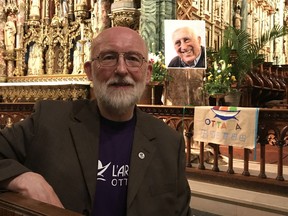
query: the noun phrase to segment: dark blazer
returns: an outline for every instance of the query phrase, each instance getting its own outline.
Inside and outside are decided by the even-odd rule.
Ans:
[[[199,59],[199,60],[194,68],[204,68],[206,67],[205,50],[205,49],[202,45],[201,47],[201,55]],[[168,66],[169,67],[185,67],[181,64],[181,60],[179,56],[175,56],[170,62]]]
[[[51,185],[59,197],[65,208],[88,215],[91,211],[96,188],[98,160],[99,115],[95,103],[87,100],[70,102],[60,101],[44,101],[36,103],[34,113],[22,122],[15,123],[13,127],[0,131],[0,181],[13,177],[27,171],[32,171],[41,174]],[[182,135],[151,115],[145,113],[136,108],[137,120],[130,165],[127,204],[127,216],[150,216],[189,215],[190,190],[185,175],[185,160],[184,141]],[[139,158],[139,152],[146,154],[144,159]]]

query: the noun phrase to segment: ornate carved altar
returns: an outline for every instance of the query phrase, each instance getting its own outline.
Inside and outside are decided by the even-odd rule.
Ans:
[[[164,49],[164,19],[194,19],[205,20],[206,26],[206,35],[207,47],[219,48],[224,28],[228,25],[233,25],[233,18],[240,9],[241,27],[246,28],[248,33],[252,35],[253,39],[260,35],[262,27],[268,28],[276,24],[287,25],[287,3],[275,1],[249,1],[242,5],[242,1],[220,1],[205,0],[190,1],[182,0],[172,1],[166,0],[160,1],[146,0],[54,0],[0,0],[0,81],[12,83],[33,82],[62,82],[87,81],[83,69],[84,62],[89,59],[91,39],[104,29],[111,26],[126,26],[139,31],[151,49],[153,44],[156,51]],[[263,53],[267,56],[267,60],[279,64],[286,64],[287,37],[276,41],[263,49]],[[189,87],[180,89],[186,94],[177,94],[183,96],[178,104],[178,98],[171,99],[173,105],[180,105],[191,104],[195,104],[194,99],[186,96],[191,95]],[[168,92],[175,91],[176,82],[168,87]],[[187,77],[183,75],[184,79],[177,80],[178,84],[188,81]],[[260,24],[259,20],[264,20]]]
[[[84,73],[84,62],[90,59],[90,49],[91,39],[104,29],[111,26],[111,20],[115,26],[117,25],[125,25],[136,30],[139,28],[139,20],[140,12],[135,6],[132,0],[123,1],[97,0],[55,0],[51,1],[45,0],[42,1],[38,0],[0,0],[0,20],[2,16],[4,26],[4,30],[0,32],[0,82],[4,82],[0,86],[0,92],[1,102],[22,102],[33,101],[43,99],[63,99],[70,100],[88,98],[90,84]]]

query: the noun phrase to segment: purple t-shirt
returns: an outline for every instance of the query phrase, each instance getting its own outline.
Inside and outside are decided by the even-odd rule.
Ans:
[[[101,117],[100,131],[99,150],[98,170],[97,181],[93,213],[94,216],[126,216],[126,206],[128,182],[129,169],[132,146],[136,121],[136,117],[135,115],[131,120],[123,122],[114,122]]]

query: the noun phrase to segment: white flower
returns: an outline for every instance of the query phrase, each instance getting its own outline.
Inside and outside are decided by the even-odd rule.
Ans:
[[[157,55],[154,53],[149,53],[148,56],[149,60],[154,62],[161,61],[161,60],[158,55]]]

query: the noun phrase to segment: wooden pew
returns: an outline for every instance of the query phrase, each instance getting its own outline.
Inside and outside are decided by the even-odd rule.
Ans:
[[[3,216],[81,216],[81,214],[65,209],[60,208],[55,206],[38,201],[33,199],[27,198],[19,194],[11,192],[2,192],[4,193],[0,193],[0,215]]]

